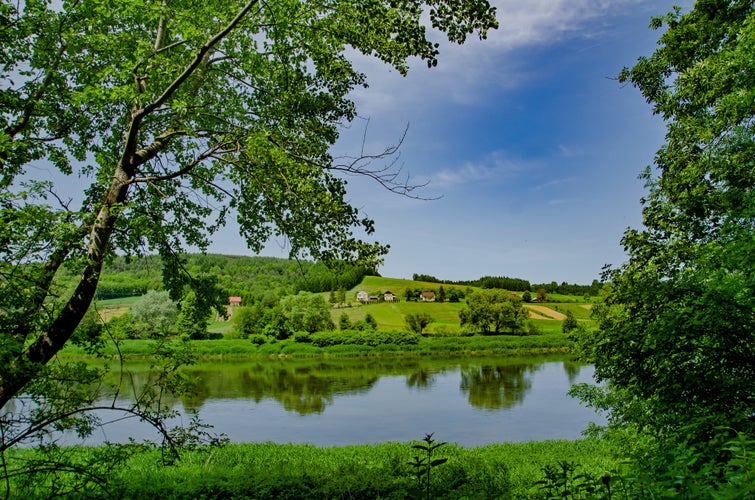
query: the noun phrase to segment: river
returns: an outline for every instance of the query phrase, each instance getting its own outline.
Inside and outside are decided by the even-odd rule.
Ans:
[[[593,381],[593,367],[576,363],[561,355],[519,357],[389,357],[223,361],[204,362],[187,369],[187,374],[196,384],[194,395],[180,399],[168,399],[166,403],[180,414],[174,422],[188,423],[190,411],[196,410],[203,421],[235,442],[309,443],[319,446],[328,446],[416,440],[431,432],[440,440],[471,446],[502,442],[579,438],[589,422],[604,423],[604,419],[566,394],[572,384]],[[134,418],[123,419],[121,414],[106,412],[100,416],[107,424],[98,429],[83,444],[99,444],[105,441],[122,442],[129,438],[156,439],[152,429]],[[128,365],[127,369],[136,391],[150,383],[148,366]],[[128,404],[128,398],[121,396],[121,403]],[[134,393],[130,388],[120,394]]]

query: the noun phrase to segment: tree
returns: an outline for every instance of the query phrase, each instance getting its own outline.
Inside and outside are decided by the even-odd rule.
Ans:
[[[205,307],[202,307],[202,303],[193,290],[190,290],[186,295],[181,303],[181,307],[176,324],[176,329],[178,334],[187,338],[197,340],[207,338],[207,330],[209,323],[211,311]]]
[[[232,321],[234,325],[234,329],[240,338],[247,338],[255,335],[262,334],[264,311],[261,303],[257,303],[252,306],[244,306],[236,308],[232,317]]]
[[[447,293],[447,295],[449,302],[457,303],[460,302],[460,299],[464,298],[464,293],[463,291],[458,289],[454,287],[449,289]]]
[[[394,170],[369,166],[372,159],[336,162],[327,151],[338,137],[338,126],[356,117],[349,93],[367,80],[348,60],[346,48],[377,57],[405,74],[408,70],[407,59],[415,55],[434,67],[439,51],[426,37],[424,21],[445,32],[451,42],[463,43],[472,32],[484,38],[488,30],[497,26],[494,9],[485,0],[423,3],[282,1],[273,4],[258,2],[128,2],[110,10],[93,0],[61,4],[3,2],[4,27],[0,35],[3,48],[0,144],[0,182],[3,337],[0,407],[5,406],[66,343],[87,310],[96,291],[103,263],[118,250],[125,253],[160,252],[166,266],[165,278],[182,273],[176,257],[182,243],[205,248],[211,236],[235,211],[241,232],[252,250],[259,250],[271,234],[286,235],[293,255],[305,253],[317,260],[353,259],[374,263],[387,249],[379,244],[362,242],[353,236],[353,227],[372,233],[374,224],[345,201],[345,181],[335,174],[342,171],[366,175],[395,192],[409,194],[413,186],[400,182]],[[71,293],[59,297],[55,277],[62,266],[74,266],[82,276]],[[57,174],[38,178],[29,166],[40,161],[50,164]]]
[[[659,448],[673,454],[684,450],[683,464],[698,472],[714,463],[726,462],[733,454],[722,444],[731,431],[753,436],[755,424],[751,414],[755,403],[755,299],[752,289],[755,278],[755,132],[755,65],[751,62],[755,47],[755,18],[752,1],[699,1],[685,15],[679,9],[652,20],[652,28],[666,27],[655,53],[621,72],[620,81],[634,84],[667,124],[666,143],[656,154],[655,167],[642,173],[649,191],[643,200],[643,228],[626,230],[622,242],[629,259],[622,267],[608,269],[602,280],[611,284],[606,306],[601,309],[600,327],[592,346],[598,380],[608,381],[605,391],[585,389],[585,397],[597,406],[609,409],[613,425],[638,429],[645,438],[659,442]],[[657,460],[672,473],[668,459]],[[724,475],[707,474],[707,481]]]
[[[438,298],[437,300],[442,303],[446,301],[446,293],[444,288],[442,285],[439,287],[438,294]]]
[[[288,336],[298,331],[303,331],[311,333],[324,330],[332,330],[334,327],[330,314],[331,308],[322,296],[308,292],[298,292],[300,294],[283,297],[280,302],[280,307],[286,320],[285,323]]]
[[[352,325],[349,317],[347,313],[344,312],[340,314],[339,320],[339,330],[348,330],[352,328]]]
[[[524,331],[526,313],[522,306],[521,299],[518,297],[499,289],[490,289],[469,293],[466,298],[467,307],[461,310],[459,314],[461,326],[475,329],[484,334],[493,334],[508,333],[518,334]]]
[[[364,322],[373,330],[377,329],[377,322],[371,313],[367,313],[364,319]]]
[[[168,291],[162,291],[150,290],[138,301],[130,308],[129,313],[133,320],[140,324],[140,328],[143,332],[143,337],[147,338],[159,335],[165,336],[175,324],[178,314],[178,308],[176,304],[170,297]]]
[[[525,290],[522,294],[522,300],[526,303],[532,302],[531,301],[531,293],[529,290]]]
[[[536,294],[536,300],[539,302],[545,302],[547,299],[547,293],[546,289],[541,287],[537,289]]]
[[[565,313],[565,318],[562,322],[562,333],[568,333],[578,327],[578,323],[572,311],[568,309]]]
[[[413,332],[418,334],[422,334],[423,330],[431,323],[433,322],[433,318],[429,314],[425,313],[419,313],[415,314],[407,314],[405,317],[405,321],[408,328]]]
[[[276,1],[134,1],[105,6],[100,0],[2,2],[0,121],[0,409],[23,390],[33,398],[44,398],[52,386],[34,381],[70,381],[69,375],[51,379],[49,369],[85,315],[96,292],[104,262],[117,254],[160,253],[165,283],[174,300],[184,296],[187,271],[179,256],[184,245],[205,249],[212,234],[234,215],[251,250],[258,252],[272,235],[286,236],[292,256],[305,255],[321,261],[350,260],[374,267],[388,248],[354,237],[354,231],[373,233],[374,223],[347,202],[345,173],[365,175],[394,192],[410,195],[415,187],[375,160],[396,152],[395,148],[353,159],[335,160],[328,151],[339,135],[339,127],[356,118],[356,108],[348,96],[368,80],[347,59],[352,51],[379,58],[404,75],[413,56],[435,66],[439,47],[426,37],[426,23],[461,44],[474,32],[482,38],[497,25],[494,8],[485,0],[443,0],[428,2]],[[59,289],[56,277],[66,267],[80,276],[71,291]],[[53,175],[31,166],[48,165]]]

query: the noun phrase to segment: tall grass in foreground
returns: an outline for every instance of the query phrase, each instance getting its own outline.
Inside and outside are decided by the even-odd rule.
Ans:
[[[184,452],[182,461],[170,466],[163,466],[158,450],[136,454],[108,482],[103,497],[138,499],[252,498],[331,499],[374,498],[399,499],[425,497],[425,491],[418,491],[415,471],[410,463],[416,452],[411,443],[388,442],[379,444],[323,448],[307,445],[261,443],[228,445],[224,447]],[[599,477],[616,465],[608,458],[610,451],[605,441],[591,440],[533,442],[517,444],[495,444],[467,449],[453,444],[443,446],[441,456],[448,461],[434,469],[429,486],[432,498],[444,499],[457,498],[542,498],[542,490],[537,484],[543,477],[543,467],[561,460],[573,461],[581,464],[582,471]],[[35,483],[16,493],[19,498],[39,498],[45,496],[45,484]],[[81,449],[81,453],[88,453],[90,449]]]

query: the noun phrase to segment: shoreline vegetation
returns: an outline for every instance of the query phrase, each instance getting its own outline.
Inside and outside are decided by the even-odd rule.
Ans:
[[[544,334],[540,335],[512,336],[507,335],[485,336],[422,337],[417,344],[381,344],[377,345],[341,344],[319,347],[307,342],[298,342],[294,339],[290,339],[257,345],[246,339],[191,340],[185,341],[179,339],[167,340],[121,340],[117,348],[111,345],[103,348],[102,353],[105,357],[114,356],[119,353],[126,359],[148,358],[155,350],[154,345],[161,342],[168,348],[188,342],[193,355],[200,359],[226,358],[230,359],[259,358],[332,357],[450,355],[466,356],[487,355],[504,355],[508,356],[529,354],[567,353],[575,342],[563,334]],[[67,359],[93,359],[98,358],[79,346],[70,345],[60,352],[59,357]]]

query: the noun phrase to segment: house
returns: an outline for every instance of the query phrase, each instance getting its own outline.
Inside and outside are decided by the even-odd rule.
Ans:
[[[420,295],[420,300],[424,302],[433,302],[435,301],[435,297],[436,295],[434,291],[422,291]]]
[[[363,291],[359,291],[356,296],[356,300],[361,302],[365,302],[369,301],[369,296],[367,292]]]
[[[393,302],[397,297],[396,295],[389,291],[385,291],[383,295],[383,300],[389,302]]]
[[[240,307],[242,304],[242,298],[238,296],[229,296],[229,304],[226,308],[226,316],[225,320],[230,319],[233,315],[234,309]],[[216,315],[215,321],[219,321],[224,318],[220,315]]]

